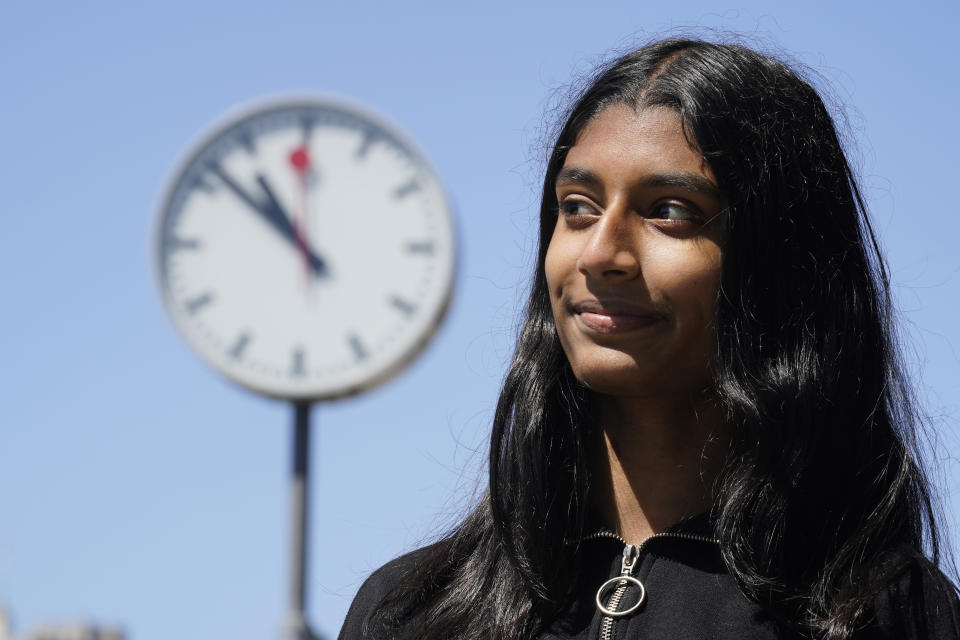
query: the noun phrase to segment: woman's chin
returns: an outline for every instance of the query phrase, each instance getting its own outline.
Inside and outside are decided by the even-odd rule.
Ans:
[[[584,366],[574,369],[574,374],[583,385],[594,393],[616,396],[634,396],[645,395],[650,392],[651,386],[649,375],[644,375],[634,362],[633,366]]]
[[[698,371],[688,363],[677,362],[664,373],[664,369],[653,364],[642,365],[626,354],[621,353],[619,358],[609,357],[593,360],[582,361],[571,367],[574,375],[589,390],[597,394],[633,399],[682,395],[700,395],[713,386],[712,379],[709,369]]]

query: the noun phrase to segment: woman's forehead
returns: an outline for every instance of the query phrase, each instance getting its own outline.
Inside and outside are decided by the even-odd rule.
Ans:
[[[699,149],[690,143],[679,112],[666,107],[649,107],[637,109],[630,105],[617,103],[606,107],[590,120],[579,133],[575,143],[568,151],[562,168],[557,177],[558,184],[578,173],[585,176],[603,173],[607,179],[630,181],[657,174],[671,175],[675,174],[698,175],[716,187],[716,181],[710,168]]]

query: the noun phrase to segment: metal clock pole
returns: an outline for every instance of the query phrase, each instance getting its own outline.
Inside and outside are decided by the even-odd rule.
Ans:
[[[291,482],[291,551],[290,598],[288,618],[286,626],[285,640],[314,640],[315,636],[312,632],[307,621],[305,610],[306,600],[306,578],[308,562],[307,546],[309,523],[309,449],[310,415],[311,405],[309,401],[294,401],[294,437]]]

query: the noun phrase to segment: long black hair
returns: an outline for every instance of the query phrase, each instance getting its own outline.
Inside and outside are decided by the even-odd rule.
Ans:
[[[741,46],[689,40],[663,40],[627,54],[602,67],[569,108],[549,156],[543,185],[537,265],[516,350],[496,408],[490,446],[488,490],[473,511],[452,533],[423,552],[416,567],[382,601],[366,625],[373,636],[398,637],[521,640],[533,637],[566,605],[577,576],[579,543],[588,527],[591,447],[590,395],[573,376],[556,334],[543,267],[557,215],[554,179],[584,126],[607,106],[667,107],[679,113],[688,139],[709,163],[727,206],[721,282],[716,303],[714,382],[731,434],[727,460],[714,489],[713,519],[726,565],[744,592],[792,630],[811,637],[846,638],[869,617],[871,601],[923,551],[937,561],[939,550],[930,490],[917,454],[918,417],[897,348],[887,271],[852,171],[827,108],[811,85],[785,64]]]

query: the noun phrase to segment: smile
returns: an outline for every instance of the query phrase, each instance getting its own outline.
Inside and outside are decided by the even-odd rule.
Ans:
[[[606,334],[613,334],[630,332],[656,325],[664,320],[664,316],[643,310],[622,307],[614,304],[606,304],[595,301],[585,301],[567,306],[568,310],[578,319],[583,328],[591,332]]]

